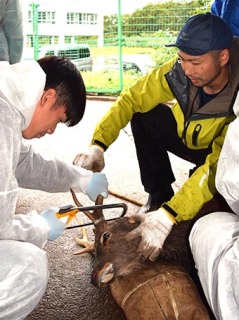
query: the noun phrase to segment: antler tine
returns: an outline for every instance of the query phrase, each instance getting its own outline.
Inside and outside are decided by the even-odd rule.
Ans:
[[[93,212],[94,220],[94,224],[95,224],[103,220],[104,220],[103,210],[101,209],[95,209]],[[102,195],[98,195],[95,203],[97,205],[102,205],[103,203],[103,199],[104,199]]]
[[[70,191],[72,195],[72,197],[77,207],[81,207],[83,206],[78,199],[75,193],[71,188]],[[93,215],[90,211],[83,211],[86,216],[93,222],[95,221],[95,219]]]
[[[97,197],[95,204],[98,205],[102,205],[103,204],[103,200],[104,198],[100,193]]]

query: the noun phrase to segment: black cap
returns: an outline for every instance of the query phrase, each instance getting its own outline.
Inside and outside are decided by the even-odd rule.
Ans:
[[[179,33],[176,42],[172,44],[167,44],[166,47],[176,47],[187,54],[192,55],[202,55],[208,52],[213,50],[228,49],[231,47],[233,39],[233,35],[231,30],[227,23],[222,19],[217,16],[210,13],[205,13],[194,16],[188,20]]]

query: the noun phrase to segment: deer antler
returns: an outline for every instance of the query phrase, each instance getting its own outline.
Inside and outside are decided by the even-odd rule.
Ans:
[[[75,238],[78,244],[84,247],[83,249],[73,252],[74,255],[81,254],[88,252],[90,252],[88,253],[94,252],[94,241],[89,241],[87,235],[86,231],[84,227],[80,227],[81,232],[83,237],[81,238],[80,239],[77,235]],[[94,224],[102,220],[103,216],[102,211],[101,209],[98,209],[94,210],[93,215],[91,212],[87,211],[83,211],[84,213]],[[70,190],[71,194],[76,206],[81,207],[83,206],[78,199],[75,193],[71,188]],[[96,205],[100,205],[103,204],[103,196],[99,195],[96,200]],[[78,216],[74,216],[80,225],[82,224],[77,217]]]
[[[70,191],[72,195],[72,197],[77,207],[83,207],[83,206],[78,199],[75,193],[71,188]],[[94,222],[94,217],[91,212],[87,211],[83,211],[84,213],[90,220]]]

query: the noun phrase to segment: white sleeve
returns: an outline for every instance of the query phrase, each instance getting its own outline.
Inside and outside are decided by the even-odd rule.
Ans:
[[[224,142],[221,153],[219,158],[216,177],[216,187],[219,192],[226,200],[232,209],[235,213],[239,214],[239,118],[236,118],[229,126]]]
[[[18,165],[16,172],[16,176],[20,187],[31,189],[35,189],[53,193],[56,192],[68,192],[71,188],[77,192],[85,192],[92,177],[93,172],[77,166],[67,163],[56,158],[47,158],[36,152],[31,144],[26,141],[23,141]]]

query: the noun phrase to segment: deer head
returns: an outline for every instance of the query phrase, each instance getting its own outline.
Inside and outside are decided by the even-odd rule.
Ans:
[[[77,253],[91,252],[95,252],[95,257],[94,268],[91,274],[91,283],[97,287],[111,283],[118,277],[126,276],[133,273],[138,270],[150,266],[152,262],[145,260],[137,250],[141,238],[137,238],[132,241],[127,241],[125,237],[127,233],[131,231],[138,226],[139,223],[134,221],[133,216],[126,217],[126,216],[110,221],[105,220],[102,209],[95,209],[92,213],[83,211],[92,221],[94,225],[95,240],[93,245],[88,245],[85,240],[79,243],[87,248]],[[177,261],[181,255],[188,255],[185,234],[185,232],[180,232],[180,228],[185,228],[185,224],[182,224],[176,228],[179,229],[176,236],[172,233],[165,242],[164,247],[160,255],[159,261]],[[96,201],[96,205],[103,204],[103,198],[99,195]],[[184,266],[188,264],[188,258],[181,262]]]
[[[91,280],[94,285],[98,287],[113,280],[117,277],[126,275],[133,272],[140,265],[141,255],[136,251],[140,240],[139,238],[129,242],[125,239],[125,235],[136,227],[139,223],[130,223],[130,218],[126,217],[123,217],[113,221],[101,221],[95,225],[95,262],[94,269],[91,275]]]
[[[105,220],[103,210],[97,208],[92,212],[84,211],[88,218],[93,222],[95,239],[93,245],[85,240],[78,239],[77,241],[86,248],[76,253],[95,252],[95,260],[94,269],[91,275],[91,283],[97,287],[112,281],[117,277],[125,275],[134,271],[137,265],[140,260],[140,256],[137,252],[137,248],[139,243],[139,239],[134,240],[129,243],[125,238],[125,235],[136,227],[139,223],[132,223],[131,218],[127,217],[123,217],[112,221]],[[96,200],[96,205],[103,205],[103,198],[100,194]],[[73,192],[72,193],[73,198],[77,206],[82,206]]]

